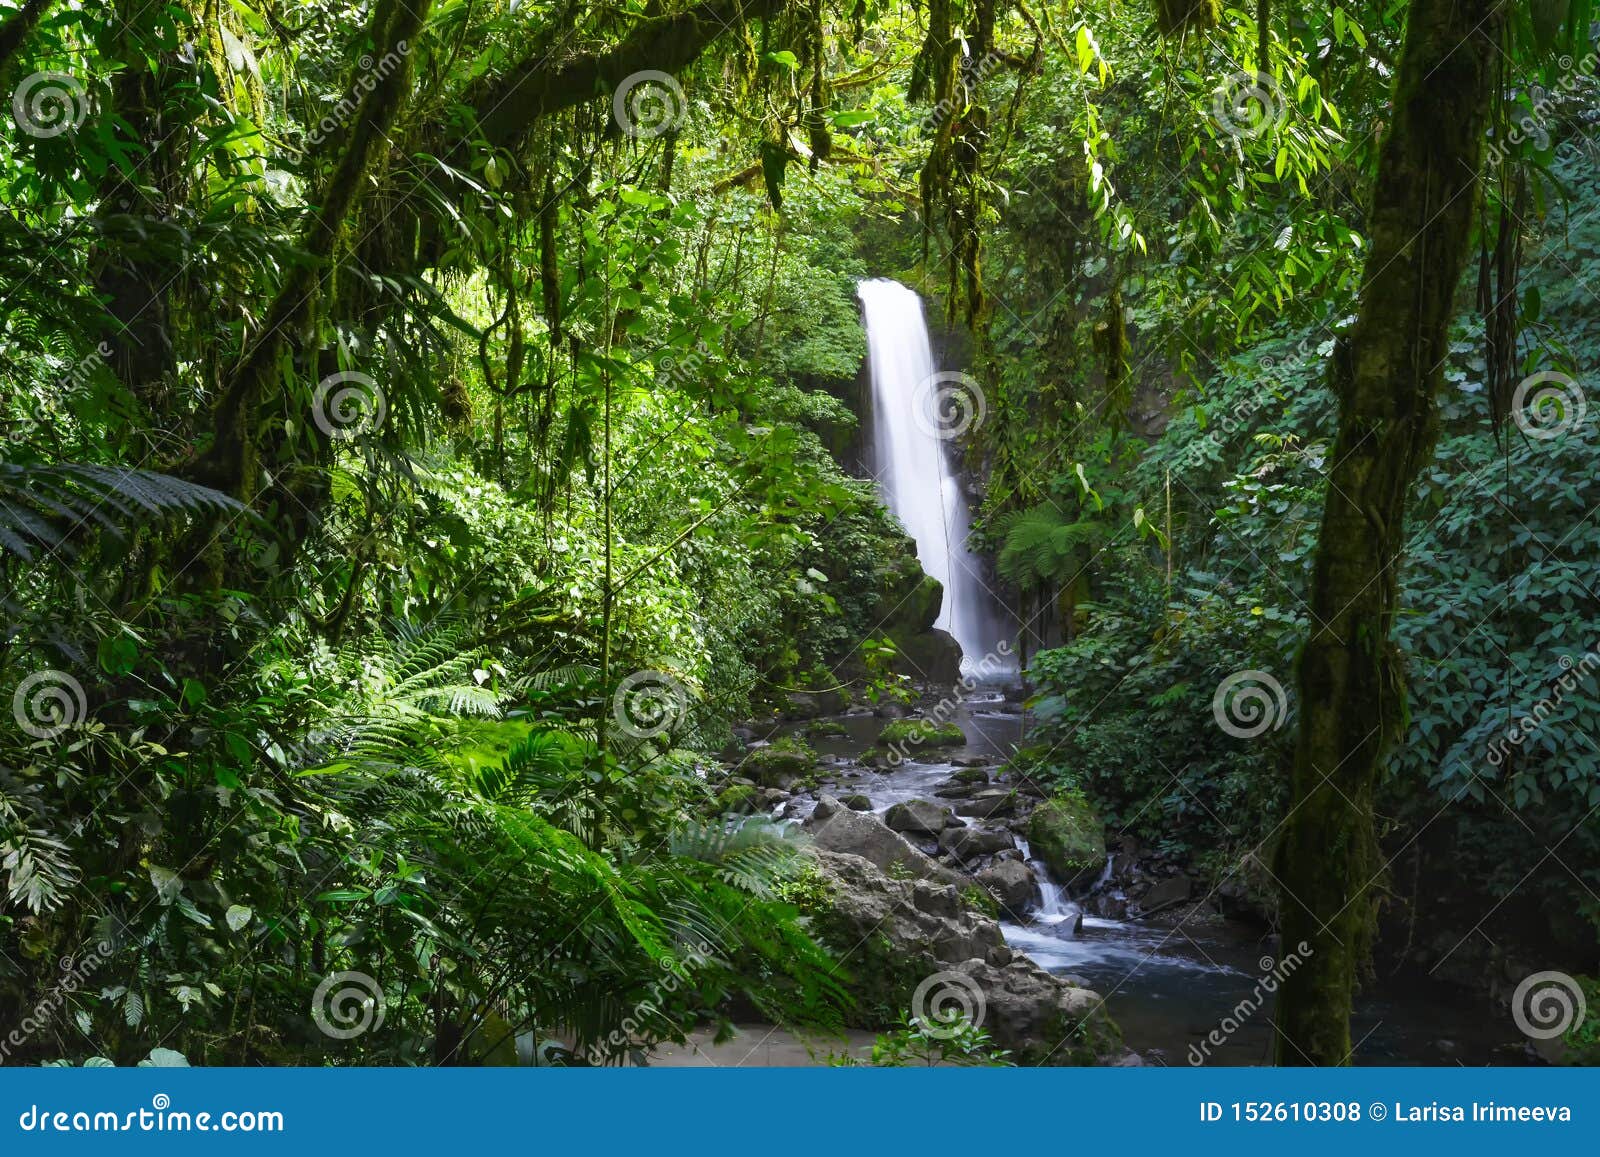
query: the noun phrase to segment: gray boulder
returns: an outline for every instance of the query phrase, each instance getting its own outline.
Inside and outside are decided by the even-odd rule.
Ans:
[[[957,873],[937,863],[889,828],[874,814],[849,810],[832,796],[823,795],[805,827],[815,846],[820,849],[863,857],[884,871],[900,871],[918,879],[932,879],[949,885],[964,882]]]
[[[1178,876],[1156,882],[1139,901],[1140,906],[1144,913],[1151,914],[1186,901],[1190,898],[1192,887],[1190,879],[1184,876]]]
[[[1017,1064],[1058,1066],[1108,1063],[1120,1059],[1124,1052],[1119,1031],[1104,1010],[1103,998],[1091,989],[1078,987],[1039,968],[1023,956],[1002,967],[977,959],[961,963],[953,971],[969,977],[981,995],[982,1027],[988,1030],[997,1045],[1010,1050]]]
[[[996,922],[966,903],[958,886],[931,880],[893,879],[864,857],[814,848],[812,852],[831,897],[833,911],[821,920],[825,941],[842,951],[884,956],[882,963],[891,973],[901,965],[892,962],[913,962],[913,974],[974,958],[1007,963],[1012,957]],[[887,979],[883,965],[870,970],[852,960],[852,971],[870,985]]]
[[[884,815],[884,823],[893,831],[936,835],[945,829],[952,818],[946,808],[925,800],[914,799],[891,806]]]
[[[939,834],[940,848],[962,862],[970,862],[980,857],[1015,848],[1014,838],[1010,833],[971,827],[947,829]]]
[[[971,1010],[971,1021],[988,1030],[997,1046],[1011,1051],[1017,1064],[1070,1065],[1110,1061],[1122,1056],[1120,1034],[1104,1011],[1098,994],[1044,971],[1027,958],[1016,955],[1004,944],[997,923],[966,903],[958,888],[925,880],[896,880],[859,856],[812,849],[829,897],[829,908],[814,918],[819,938],[840,953],[849,953],[858,1009],[899,1009],[923,1015],[941,1008],[940,995]],[[925,1007],[913,1008],[919,990]],[[863,1027],[887,1027],[876,1019]]]
[[[1036,907],[1039,897],[1039,889],[1036,877],[1027,864],[1011,860],[1000,860],[976,874],[975,879],[996,898],[1006,913],[1013,917],[1019,917]]]
[[[956,804],[955,811],[958,816],[983,819],[1000,817],[1008,815],[1015,809],[1016,801],[1014,794],[1008,790],[991,788],[982,790],[967,799]]]

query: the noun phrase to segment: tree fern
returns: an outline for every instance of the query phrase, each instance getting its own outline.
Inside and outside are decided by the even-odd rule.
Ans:
[[[83,530],[92,527],[117,536],[135,524],[166,517],[240,514],[246,510],[237,500],[210,488],[152,471],[85,464],[29,465],[0,462],[0,545],[30,562],[40,551],[73,554]]]
[[[1105,537],[1104,524],[1095,521],[1071,520],[1055,504],[1045,503],[1027,510],[1010,513],[998,521],[996,528],[1002,538],[1002,546],[995,562],[999,574],[1023,587],[1040,587],[1072,579],[1080,571],[1082,550],[1098,543]]]

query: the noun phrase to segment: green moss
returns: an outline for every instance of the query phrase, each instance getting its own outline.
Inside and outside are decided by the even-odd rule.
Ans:
[[[977,909],[990,918],[998,920],[1000,916],[999,906],[994,896],[984,889],[973,885],[963,890],[962,899],[969,907]]]
[[[923,719],[909,718],[888,722],[879,733],[878,744],[886,746],[916,746],[937,747],[960,746],[966,743],[965,735],[959,726],[952,722],[939,722]]]
[[[807,724],[804,729],[807,736],[813,738],[844,737],[848,735],[848,731],[842,722],[832,719],[818,719]]]
[[[750,810],[754,803],[756,788],[748,785],[734,785],[725,789],[718,797],[718,806],[724,812],[742,812]]]
[[[988,773],[984,768],[971,767],[955,769],[950,778],[955,782],[961,784],[986,784],[990,781]]]
[[[1035,808],[1029,820],[1028,839],[1034,854],[1047,865],[1056,879],[1064,883],[1086,871],[1097,869],[1105,862],[1106,852],[1102,824],[1082,794],[1074,791],[1058,795]]]
[[[816,765],[816,753],[802,738],[790,736],[775,741],[769,745],[749,751],[737,769],[759,785],[771,787],[785,787],[814,772]]]

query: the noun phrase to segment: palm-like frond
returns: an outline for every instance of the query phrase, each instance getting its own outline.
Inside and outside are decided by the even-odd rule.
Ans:
[[[1080,557],[1082,549],[1104,539],[1105,527],[1100,521],[1072,520],[1053,504],[1047,503],[1026,510],[1010,513],[996,523],[1003,542],[995,564],[1001,577],[1025,586],[1039,586],[1072,579],[1081,565]]]
[[[794,877],[801,868],[804,843],[798,836],[765,817],[749,817],[728,822],[687,826],[674,831],[670,843],[673,856],[709,864],[726,883],[765,900],[774,897],[777,885]]]
[[[0,545],[30,562],[40,551],[73,553],[84,531],[96,529],[118,536],[134,524],[172,516],[243,513],[246,509],[236,500],[214,489],[153,471],[84,464],[30,465],[0,462]]]
[[[484,798],[500,804],[531,806],[542,797],[549,798],[562,795],[582,772],[582,755],[578,739],[566,733],[552,729],[536,730],[513,747],[501,765],[482,769],[475,778],[474,787]]]

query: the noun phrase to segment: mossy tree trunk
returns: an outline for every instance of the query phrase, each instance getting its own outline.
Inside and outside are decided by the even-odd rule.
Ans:
[[[1369,223],[1370,244],[1356,322],[1336,346],[1330,373],[1341,411],[1315,559],[1310,601],[1312,631],[1299,660],[1299,727],[1293,774],[1293,799],[1278,852],[1285,955],[1305,941],[1310,951],[1280,992],[1277,1018],[1279,1064],[1342,1064],[1351,1058],[1349,1019],[1357,974],[1370,944],[1375,888],[1382,874],[1373,819],[1373,793],[1385,750],[1398,734],[1405,704],[1400,664],[1390,637],[1397,604],[1397,564],[1404,544],[1406,506],[1416,475],[1431,454],[1436,428],[1436,398],[1446,357],[1456,290],[1468,255],[1503,6],[1493,0],[1413,0],[1395,89],[1392,120],[1381,148]]]
[[[0,70],[4,69],[19,51],[28,37],[55,0],[27,0],[24,4],[7,17],[0,25]]]
[[[282,382],[285,354],[295,361],[315,360],[315,351],[302,348],[315,337],[316,319],[341,234],[367,184],[368,175],[411,91],[410,47],[428,18],[433,0],[387,0],[373,9],[370,28],[374,59],[395,58],[401,62],[373,82],[348,127],[338,160],[321,190],[301,243],[304,258],[290,269],[265,314],[257,337],[246,351],[214,410],[214,442],[194,472],[200,481],[247,500],[254,499],[263,449],[256,444],[261,438],[284,439],[282,413],[258,417],[254,408]],[[318,503],[287,493],[279,510],[296,543]],[[292,413],[308,436],[318,437],[302,410]],[[286,464],[267,454],[271,469],[282,470]]]

